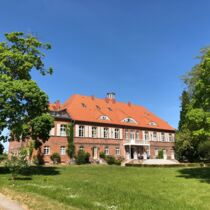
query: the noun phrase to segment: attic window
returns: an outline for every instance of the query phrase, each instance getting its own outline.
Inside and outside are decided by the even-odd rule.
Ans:
[[[96,106],[96,107],[99,111],[101,108],[97,105]]]
[[[83,108],[86,108],[86,104],[82,103],[81,104]]]
[[[100,116],[100,119],[103,120],[110,120],[108,116],[102,115],[104,116]]]
[[[150,122],[149,125],[153,126],[157,126],[157,123],[153,122]]]
[[[113,111],[112,110],[109,106],[108,109],[109,111]]]
[[[131,123],[138,123],[132,118],[126,118],[122,120],[122,122]]]

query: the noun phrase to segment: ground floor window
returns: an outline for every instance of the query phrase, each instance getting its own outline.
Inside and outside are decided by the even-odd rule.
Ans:
[[[66,147],[65,146],[61,146],[60,149],[60,153],[61,155],[65,155],[66,153]]]
[[[105,155],[109,155],[109,147],[105,147],[105,152],[104,150],[105,154]]]
[[[84,150],[84,146],[81,145],[79,148],[79,150]]]
[[[49,155],[50,153],[50,147],[48,146],[44,146],[44,155]]]
[[[116,155],[120,155],[120,151],[119,147],[116,147],[115,149],[115,153]]]

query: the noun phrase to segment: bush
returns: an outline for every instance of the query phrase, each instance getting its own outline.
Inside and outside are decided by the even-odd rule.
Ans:
[[[116,158],[115,163],[117,165],[121,165],[122,161],[124,161],[124,157],[120,156]]]
[[[61,162],[61,158],[59,154],[57,153],[53,153],[50,157],[50,158],[53,162],[53,164],[57,164]]]
[[[6,160],[7,160],[8,156],[8,155],[4,153],[5,154],[0,154],[0,162],[2,162]]]
[[[163,150],[162,149],[158,151],[158,159],[163,159]]]
[[[7,167],[10,172],[11,172],[12,178],[14,180],[16,179],[18,175],[22,174],[25,169],[29,168],[28,162],[27,159],[27,152],[26,150],[22,150],[20,151],[18,156],[15,156],[13,153],[11,156],[6,162],[5,165],[6,169]]]
[[[116,162],[116,161],[115,157],[111,155],[107,155],[105,159],[108,164],[111,165],[115,164]]]
[[[103,159],[107,158],[106,157],[106,156],[104,152],[100,152],[99,157]]]
[[[76,157],[76,163],[80,165],[81,164],[85,164],[89,163],[89,159],[90,155],[89,153],[82,150],[79,150]]]

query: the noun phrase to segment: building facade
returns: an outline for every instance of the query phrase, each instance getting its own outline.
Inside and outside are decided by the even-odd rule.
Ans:
[[[157,158],[159,150],[163,150],[164,159],[174,159],[174,151],[175,129],[173,128],[166,122],[147,110],[147,109],[141,106],[135,105],[129,102],[127,103],[117,102],[114,93],[108,93],[104,99],[100,99],[93,96],[88,96],[74,95],[63,104],[58,101],[49,105],[50,112],[54,118],[54,127],[50,132],[50,139],[42,145],[41,152],[43,155],[45,163],[51,163],[50,156],[55,152],[60,154],[62,163],[69,163],[69,158],[66,152],[68,142],[67,141],[67,124],[72,123],[74,127],[74,137],[75,151],[83,150],[89,153],[92,160],[98,160],[100,152],[103,152],[107,155],[112,155],[116,157],[122,157],[128,160],[137,159]],[[21,144],[14,141],[9,144],[9,152],[17,152],[21,145]]]

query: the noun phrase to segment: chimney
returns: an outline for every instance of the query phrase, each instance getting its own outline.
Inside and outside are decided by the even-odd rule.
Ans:
[[[128,105],[130,108],[131,106],[131,102],[129,100]]]
[[[58,100],[55,102],[56,110],[59,110],[60,109],[60,105],[61,105],[59,100]]]
[[[113,92],[109,92],[108,94],[107,92],[106,98],[111,99],[115,99],[116,94]]]

